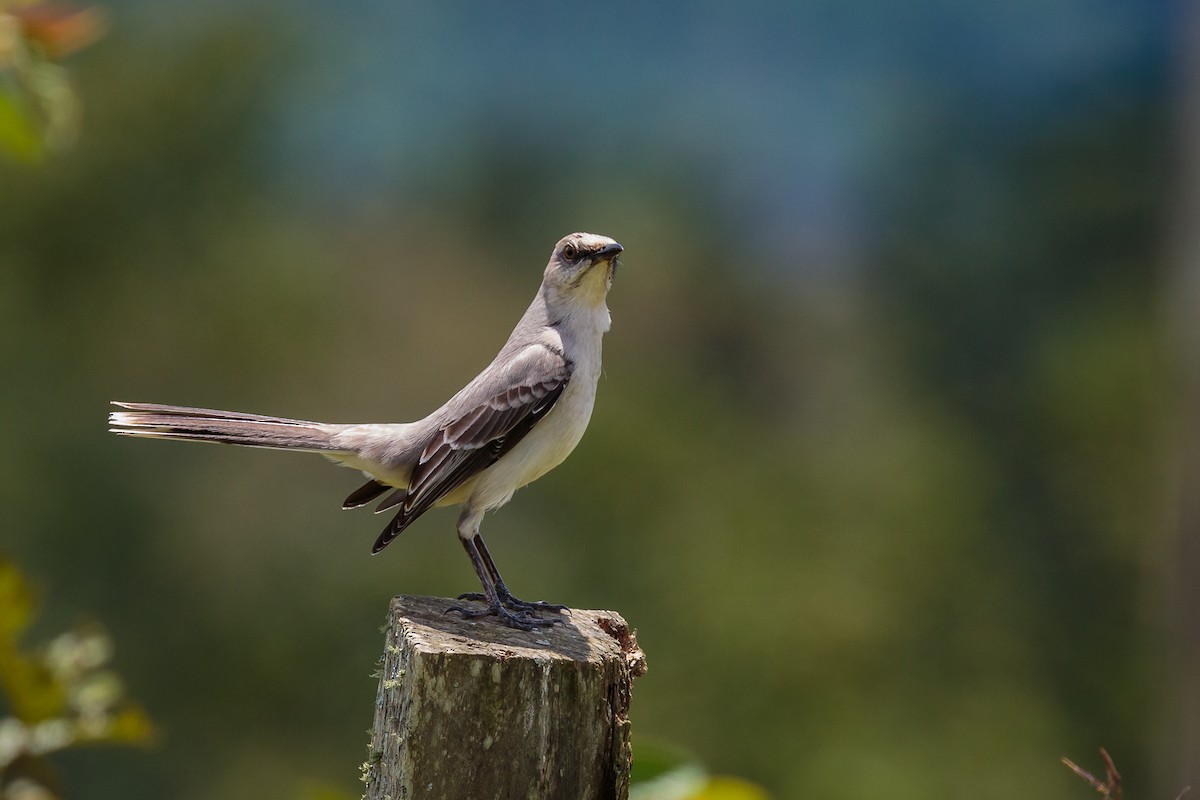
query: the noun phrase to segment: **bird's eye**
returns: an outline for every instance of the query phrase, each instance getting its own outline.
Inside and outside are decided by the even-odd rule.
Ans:
[[[578,255],[578,250],[574,244],[566,244],[563,248],[563,256],[570,261],[574,261]]]

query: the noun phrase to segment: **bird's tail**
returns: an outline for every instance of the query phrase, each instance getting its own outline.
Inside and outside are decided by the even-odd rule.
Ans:
[[[333,444],[332,436],[347,426],[253,414],[159,404],[117,402],[112,404],[126,410],[111,413],[109,417],[110,431],[119,435],[153,438],[226,443],[256,447],[319,452],[332,455],[343,450]]]

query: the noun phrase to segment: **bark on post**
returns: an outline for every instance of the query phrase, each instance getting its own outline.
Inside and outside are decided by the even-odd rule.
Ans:
[[[466,620],[443,612],[456,601],[441,598],[399,596],[391,602],[370,753],[364,768],[367,800],[456,800],[460,798],[506,798],[598,800],[627,797],[631,757],[628,716],[632,679],[645,671],[645,659],[625,621],[615,612],[573,609],[562,617],[564,624],[529,632],[510,629],[489,618]]]

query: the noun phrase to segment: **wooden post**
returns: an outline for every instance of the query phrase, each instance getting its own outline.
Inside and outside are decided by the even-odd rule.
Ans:
[[[627,623],[615,612],[573,609],[562,616],[563,624],[528,632],[507,628],[490,617],[467,621],[444,611],[457,602],[443,598],[400,596],[391,601],[369,758],[363,771],[367,800],[446,800],[500,798],[586,800],[626,799],[631,761],[628,714],[633,678],[645,672],[645,660]]]

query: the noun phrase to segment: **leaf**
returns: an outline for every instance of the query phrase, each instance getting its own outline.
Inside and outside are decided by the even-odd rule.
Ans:
[[[761,787],[739,778],[719,776],[710,779],[704,787],[698,792],[688,796],[687,800],[770,800],[770,795]]]
[[[92,740],[96,742],[147,745],[155,743],[158,737],[157,731],[149,717],[141,707],[134,705],[128,705],[111,717],[108,729],[102,737]]]
[[[35,122],[23,109],[16,99],[4,92],[0,92],[0,150],[5,151],[20,160],[29,163],[39,163],[46,152],[42,136]]]
[[[640,740],[635,751],[631,773],[630,800],[686,800],[704,787],[708,781],[705,768],[693,754],[675,745],[655,740]]]
[[[638,738],[636,745],[631,773],[631,783],[635,784],[651,781],[670,773],[686,769],[698,769],[703,773],[703,768],[699,760],[694,754],[679,746],[662,740]]]
[[[35,43],[52,58],[59,59],[93,43],[103,35],[107,26],[107,21],[103,12],[95,7],[78,8],[47,3],[27,4],[25,8],[11,8],[8,13],[18,21],[25,38]]]
[[[20,653],[9,641],[0,644],[0,684],[15,716],[28,724],[34,724],[64,715],[67,704],[67,694],[65,689],[54,677],[52,673],[43,662]]]
[[[630,800],[771,800],[770,796],[763,788],[743,779],[724,776],[710,777],[703,765],[695,755],[676,745],[660,741],[639,741],[635,754],[631,777]]]
[[[0,639],[15,642],[15,638],[27,628],[32,619],[35,603],[33,592],[21,573],[14,564],[0,557]],[[5,96],[0,92],[0,127],[1,129]]]
[[[36,605],[33,589],[14,564],[6,559],[0,558],[0,686],[7,698],[13,714],[26,723],[34,724],[56,716],[64,710],[66,701],[65,693],[45,664],[41,660],[22,654],[19,645],[19,637],[32,621]],[[3,106],[0,102],[0,117]]]

